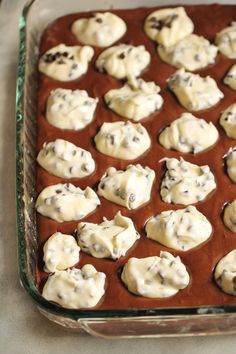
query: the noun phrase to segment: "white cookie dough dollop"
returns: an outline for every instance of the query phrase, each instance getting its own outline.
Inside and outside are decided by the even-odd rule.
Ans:
[[[112,45],[125,34],[127,28],[125,22],[121,18],[114,14],[110,12],[106,12],[104,13],[95,13],[93,17],[86,18],[82,18],[75,21],[72,25],[71,29],[79,41],[84,44],[101,47],[106,47]]]
[[[227,204],[225,208],[224,209],[223,220],[226,227],[233,232],[236,233],[236,199],[232,202]]]
[[[50,95],[47,100],[46,117],[49,123],[54,126],[58,128],[63,129],[80,130],[84,128],[93,120],[94,114],[98,102],[97,98],[88,97],[88,93],[84,90],[74,90],[58,88],[50,93]]]
[[[96,209],[99,204],[100,206],[100,201],[96,193],[89,187],[84,190],[69,183],[64,184],[58,184],[49,186],[42,190],[37,199],[36,204],[36,208],[37,212],[58,222],[62,222],[69,221],[78,220],[84,217]]]
[[[158,215],[149,219],[147,223],[145,228],[148,239],[149,238],[156,241],[165,246],[177,250],[183,251],[187,251],[199,245],[207,240],[210,236],[212,232],[212,227],[210,223],[205,216],[201,213],[193,206],[189,206],[184,209],[163,211]]]
[[[190,163],[186,161],[182,158],[179,160],[175,158],[166,158],[166,172],[161,184],[161,192],[160,190],[161,197],[164,202],[178,204],[188,205],[193,204],[205,199],[209,193],[215,189],[216,185],[214,176],[207,165],[203,166],[199,166],[195,164]]]
[[[205,150],[214,145],[218,139],[219,135],[218,131],[212,122],[208,122],[202,119],[196,117],[190,113],[183,113],[179,118],[175,120],[160,133],[159,140],[160,144],[164,146],[167,149],[171,149],[179,151],[185,153],[189,153],[191,152],[195,154]]]
[[[84,308],[88,308],[96,306],[101,299],[105,292],[105,286],[106,276],[103,272],[98,272],[92,265],[86,264],[80,269],[73,268],[65,271],[58,271],[51,275],[47,280],[45,284],[43,289],[42,296],[49,301],[52,301],[60,305],[65,308],[75,309]]]
[[[220,260],[217,264],[215,269],[214,276],[215,280],[217,284],[223,291],[224,292],[231,295],[236,295],[236,249],[234,249],[223,257]]]
[[[205,77],[201,77],[200,75],[187,72],[183,68],[176,71],[167,81],[170,89],[177,97],[180,103],[187,109],[193,111],[197,111],[206,109],[211,107],[217,104],[224,96],[224,95],[219,89],[214,79],[209,76]]]
[[[234,64],[230,69],[224,78],[224,80],[223,80],[225,84],[231,88],[231,89],[236,90],[236,64]]]
[[[226,155],[225,157],[226,159],[227,172],[231,180],[235,183],[236,183],[236,145],[234,148],[230,148],[230,149]]]
[[[39,71],[51,78],[56,80],[63,81],[69,81],[77,79],[87,72],[88,65],[93,56],[94,52],[93,48],[89,46],[67,46],[64,44],[60,44],[50,49],[40,58],[38,67]]]
[[[133,78],[133,80],[129,80],[124,86],[118,89],[113,89],[107,92],[104,97],[105,101],[109,108],[120,115],[120,116],[128,118],[135,121],[139,121],[149,116],[153,113],[161,108],[163,104],[163,99],[160,94],[160,87],[153,82],[146,82],[141,79],[137,79]]]
[[[151,58],[150,54],[143,45],[137,46],[130,45],[126,44],[119,44],[119,45],[111,47],[103,51],[98,57],[96,61],[96,66],[98,70],[102,72],[104,71],[108,74],[118,79],[122,79],[132,77],[136,77],[140,75],[143,70],[147,67],[150,62]]]
[[[236,59],[236,22],[231,22],[231,26],[227,27],[221,31],[222,32],[217,33],[215,42],[219,49],[221,53],[228,57],[232,59]]]
[[[224,129],[228,137],[235,139],[236,139],[236,103],[233,103],[233,104],[223,111],[220,118],[220,123],[221,125]]]
[[[40,151],[37,157],[38,163],[46,170],[53,175],[63,178],[82,178],[87,176],[94,172],[95,168],[95,163],[89,151],[87,151],[65,140],[61,139],[56,139],[55,141],[48,144],[44,143],[43,147]]]
[[[118,121],[120,122],[103,123],[98,133],[95,137],[95,142],[97,150],[104,154],[112,157],[119,158],[125,160],[132,160],[137,158],[143,154],[147,150],[148,150],[151,144],[151,140],[146,130],[140,123],[136,124],[129,122]]]
[[[134,257],[130,258],[124,267],[121,276],[122,281],[124,282],[130,292],[139,295],[150,298],[163,298],[175,295],[178,291],[187,287],[189,283],[190,278],[185,266],[179,257],[175,257],[168,252],[160,251],[160,257],[156,256],[148,257],[139,259]]]
[[[48,272],[54,272],[62,270],[66,270],[68,268],[73,266],[79,262],[79,254],[80,248],[77,243],[74,237],[70,235],[59,233],[61,232],[57,232],[51,235],[44,245],[43,249],[44,255],[43,259],[45,264],[44,270]]]
[[[210,44],[208,40],[201,36],[198,36],[194,34],[190,34],[190,35],[184,38],[172,46],[166,47],[160,44],[157,48],[159,54],[162,60],[173,66],[177,68],[185,68],[186,70],[193,71],[201,69],[211,64],[215,63],[215,59],[217,54],[218,48],[214,45]]]
[[[179,7],[175,8],[171,8],[163,9],[155,11],[148,15],[145,21],[144,29],[148,37],[157,42],[167,47],[175,44],[182,39],[193,32],[194,26],[192,20],[188,16],[185,11],[184,7]]]
[[[136,240],[141,237],[135,229],[133,222],[130,218],[122,216],[119,211],[115,216],[113,220],[108,220],[104,217],[103,223],[98,224],[83,222],[79,223],[77,229],[77,234],[78,242],[81,248],[84,252],[88,253],[97,258],[111,258],[115,260],[126,254],[128,250],[132,247]]]
[[[125,171],[117,170],[113,167],[108,168],[105,174],[102,178],[98,186],[98,194],[102,196],[108,200],[125,207],[129,209],[136,209],[150,200],[150,198],[152,187],[155,177],[155,172],[146,166],[145,168],[138,164],[138,165],[128,165]]]

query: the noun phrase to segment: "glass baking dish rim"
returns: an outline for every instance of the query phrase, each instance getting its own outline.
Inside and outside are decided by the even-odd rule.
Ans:
[[[110,310],[88,309],[84,310],[63,308],[52,303],[43,298],[34,284],[29,278],[26,273],[25,236],[25,231],[24,224],[25,216],[23,211],[24,205],[23,173],[24,169],[24,146],[22,142],[22,137],[24,125],[24,96],[25,70],[27,18],[30,8],[36,0],[29,0],[23,8],[19,21],[19,44],[16,89],[16,208],[17,230],[18,272],[21,284],[38,306],[56,315],[70,318],[74,320],[84,319],[107,318],[119,318],[158,317],[159,319],[176,318],[190,316],[195,318],[205,316],[219,316],[229,314],[236,314],[236,305],[188,307],[179,307],[144,309],[118,309]]]

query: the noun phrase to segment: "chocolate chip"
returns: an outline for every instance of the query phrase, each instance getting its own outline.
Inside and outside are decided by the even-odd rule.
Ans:
[[[137,130],[140,135],[144,135],[144,131],[143,131],[142,127],[137,127]]]
[[[74,70],[78,68],[78,64],[77,63],[73,63],[71,67],[72,70]]]
[[[131,193],[129,197],[129,200],[131,203],[135,201],[136,199],[136,195],[133,193]]]
[[[90,166],[86,163],[84,163],[83,165],[82,163],[81,170],[85,172],[89,172],[88,166]]]
[[[84,101],[84,105],[87,106],[92,106],[93,104],[93,102],[86,100],[88,101]]]
[[[187,190],[185,190],[181,193],[184,194],[188,194],[190,192]]]
[[[70,184],[68,183],[67,182],[64,186],[64,187],[66,190],[70,190]]]
[[[192,77],[188,76],[187,77],[183,79],[185,83],[188,83],[191,78]]]
[[[134,136],[132,140],[135,142],[139,142],[141,140],[136,136]]]
[[[119,188],[117,188],[114,193],[115,193],[115,195],[119,197],[123,200],[125,200],[126,194],[125,192],[121,191],[121,189]]]
[[[120,194],[120,188],[117,188],[114,193],[115,193],[116,196],[119,196]]]
[[[62,193],[62,190],[61,189],[57,189],[56,192],[58,194]]]
[[[123,52],[119,54],[118,57],[120,59],[124,59],[125,57],[125,53]]]
[[[161,272],[160,270],[157,274],[158,274],[161,280],[161,284],[165,283],[164,282],[164,277]]]
[[[102,23],[104,21],[100,18],[96,18],[95,22],[96,21],[98,23]]]
[[[167,16],[165,19],[159,20],[156,19],[158,18],[152,17],[149,20],[149,22],[152,22],[152,25],[150,27],[154,29],[159,30],[159,31],[164,27],[170,28],[172,24],[172,23],[178,16],[179,15],[175,14],[171,16]]]
[[[43,59],[45,59],[43,60],[47,63],[50,63],[54,61],[55,59],[54,55],[52,54],[46,54]]]
[[[74,58],[74,55],[72,55],[68,58],[71,60],[75,59]]]
[[[65,61],[63,59],[59,59],[57,62],[57,64],[65,64]]]
[[[108,133],[106,136],[106,138],[110,140],[111,145],[114,145],[115,143],[115,136],[112,134]]]
[[[162,189],[170,190],[169,189],[167,186],[162,186]]]
[[[178,19],[178,14],[173,14],[172,17],[172,23],[177,17]]]
[[[152,29],[161,30],[162,29],[164,24],[162,22],[158,22],[158,21],[154,23],[150,26]]]
[[[111,135],[110,140],[111,140],[111,144],[114,145],[115,139],[114,135]]]
[[[163,22],[165,22],[165,26],[169,28],[171,27],[173,21],[177,18],[179,17],[177,16],[179,15],[175,14],[174,15],[167,17],[165,21]]]
[[[100,189],[104,190],[105,188],[105,183],[101,183],[100,185]]]
[[[149,20],[149,22],[157,22],[158,21],[156,17],[151,17]]]

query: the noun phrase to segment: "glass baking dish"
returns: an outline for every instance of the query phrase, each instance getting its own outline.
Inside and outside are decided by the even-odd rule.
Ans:
[[[24,8],[19,24],[20,38],[16,101],[16,129],[17,133],[16,160],[17,218],[18,252],[18,265],[21,284],[35,302],[39,311],[49,319],[65,327],[77,330],[84,330],[92,335],[110,338],[154,337],[200,335],[231,333],[236,332],[236,305],[206,307],[145,309],[113,310],[71,310],[62,308],[45,300],[40,294],[34,283],[34,275],[36,270],[37,252],[37,239],[36,222],[34,206],[35,198],[35,148],[36,124],[35,120],[36,112],[36,67],[38,56],[37,50],[41,34],[47,25],[60,16],[75,12],[100,9],[123,8],[134,8],[145,5],[139,0],[119,0],[119,4],[114,0],[89,0],[85,1],[71,0],[31,0]],[[161,1],[147,0],[145,6],[168,5],[174,5],[180,3],[176,1]],[[235,0],[218,2],[227,4],[234,4]],[[185,4],[194,4],[194,1],[185,1]],[[210,0],[203,3],[211,3]]]

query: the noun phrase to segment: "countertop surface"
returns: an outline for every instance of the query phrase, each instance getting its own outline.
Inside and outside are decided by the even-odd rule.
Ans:
[[[23,0],[6,0],[1,3],[0,18],[0,29],[1,33],[0,42],[0,117],[1,121],[0,130],[0,181],[1,185],[0,192],[0,288],[1,299],[0,304],[0,352],[5,354],[12,353],[26,354],[53,353],[100,353],[105,354],[110,352],[115,353],[166,353],[192,353],[225,353],[235,353],[236,341],[236,335],[229,335],[205,337],[198,337],[126,340],[116,340],[110,341],[91,337],[85,334],[72,333],[50,322],[40,314],[20,285],[17,273],[16,234],[15,213],[15,118],[15,83],[17,56],[18,32],[17,28],[19,15],[24,2]]]

